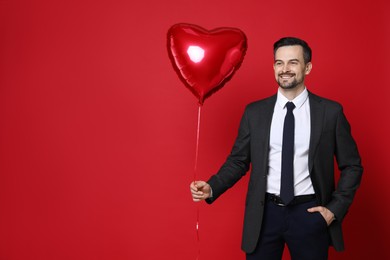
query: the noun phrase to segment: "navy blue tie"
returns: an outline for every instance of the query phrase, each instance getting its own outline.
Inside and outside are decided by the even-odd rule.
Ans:
[[[294,119],[293,110],[296,106],[291,102],[287,102],[286,106],[287,110],[287,113],[285,117],[283,132],[282,151],[282,156],[281,179],[281,187],[280,196],[285,205],[287,205],[293,200],[294,196],[294,175],[293,171],[294,165],[294,134],[295,124]]]

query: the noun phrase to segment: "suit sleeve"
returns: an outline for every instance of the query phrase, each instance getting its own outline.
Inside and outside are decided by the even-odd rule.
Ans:
[[[357,146],[351,134],[350,126],[341,108],[337,117],[335,147],[335,154],[339,170],[340,170],[340,177],[335,190],[332,195],[332,199],[326,207],[334,213],[338,221],[342,221],[351,205],[357,189],[360,185],[363,169],[360,156],[358,152]]]
[[[221,195],[230,188],[245,175],[248,170],[249,170],[251,158],[250,151],[250,134],[248,118],[248,110],[246,109],[240,123],[238,134],[231,152],[227,159],[220,169],[217,174],[213,175],[207,182],[208,182],[212,189],[213,197],[206,200],[209,204],[213,202]]]

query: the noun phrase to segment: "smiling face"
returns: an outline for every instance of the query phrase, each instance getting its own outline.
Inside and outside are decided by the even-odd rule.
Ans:
[[[305,64],[304,60],[303,49],[300,45],[294,45],[290,46],[284,46],[277,49],[275,53],[274,62],[274,67],[275,77],[277,82],[281,89],[286,91],[290,90],[294,90],[299,91],[304,89],[304,82],[305,76],[309,74],[311,70],[312,66],[311,61]]]

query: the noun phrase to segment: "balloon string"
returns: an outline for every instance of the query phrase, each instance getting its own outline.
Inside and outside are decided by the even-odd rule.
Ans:
[[[198,112],[197,129],[196,146],[195,160],[194,173],[194,181],[196,181],[197,177],[197,168],[198,160],[199,148],[200,130],[201,111],[201,107],[202,107],[199,103]]]
[[[199,203],[197,206],[197,216],[196,229],[197,239],[198,249],[197,256],[196,260],[199,260],[200,258],[200,243],[199,228]]]
[[[197,178],[197,171],[198,161],[199,149],[200,131],[201,111],[202,106],[203,105],[199,104],[198,109],[197,132],[196,143],[195,161],[194,172],[194,183],[196,182]],[[196,231],[197,241],[198,249],[197,258],[195,259],[199,260],[200,256],[200,245],[199,226],[199,212],[200,214],[199,203],[197,206]]]

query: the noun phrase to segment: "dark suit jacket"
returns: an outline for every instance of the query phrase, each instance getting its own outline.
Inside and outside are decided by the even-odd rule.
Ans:
[[[341,105],[333,101],[319,97],[309,92],[311,131],[309,151],[309,169],[310,175],[319,205],[325,206],[335,214],[336,220],[328,227],[332,245],[338,251],[342,251],[344,247],[341,224],[351,204],[357,189],[360,183],[363,170],[356,144],[351,135],[350,126],[345,116]],[[223,193],[237,182],[249,169],[252,164],[246,200],[242,242],[242,249],[248,253],[253,252],[257,244],[261,228],[264,208],[268,167],[270,128],[276,99],[276,95],[250,104],[246,108],[240,124],[238,135],[230,155],[217,174],[212,176],[208,182],[212,186],[213,198],[207,199],[207,203],[212,203]],[[336,187],[334,173],[334,157],[336,159],[340,173],[340,177]]]

